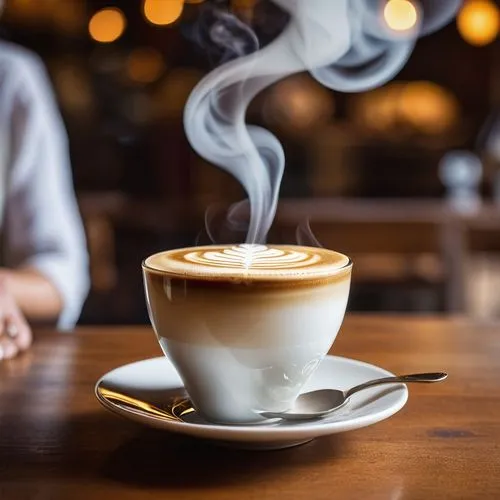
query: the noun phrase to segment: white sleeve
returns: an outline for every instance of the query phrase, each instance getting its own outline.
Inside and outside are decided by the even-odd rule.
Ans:
[[[10,171],[6,199],[5,226],[5,257],[8,267],[30,266],[36,268],[52,282],[60,293],[63,300],[63,309],[57,325],[62,329],[71,329],[78,319],[89,288],[87,248],[82,223],[74,193],[66,133],[53,96],[47,75],[41,62],[35,57],[29,56],[17,69],[19,74],[12,95]]]

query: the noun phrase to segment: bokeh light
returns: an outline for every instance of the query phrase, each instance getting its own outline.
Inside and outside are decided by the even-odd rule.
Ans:
[[[355,120],[360,126],[377,133],[382,133],[388,136],[403,137],[407,132],[420,134],[426,136],[443,134],[450,131],[459,120],[460,106],[455,96],[448,90],[433,82],[427,81],[415,81],[406,83],[400,82],[394,82],[358,97],[355,102],[354,113]]]
[[[435,83],[428,81],[416,81],[406,84],[402,90],[399,101],[399,111],[400,115],[406,122],[411,124],[416,129],[427,134],[434,134],[443,133],[451,128],[453,124],[458,118],[458,102],[451,92],[447,90]]]
[[[417,9],[410,0],[389,0],[388,1],[384,9],[384,18],[389,28],[395,31],[408,31],[416,25],[418,18]]]
[[[357,124],[361,127],[375,132],[388,133],[397,127],[398,117],[398,105],[400,94],[405,84],[394,82],[378,89],[359,95],[354,98],[354,117]]]
[[[65,111],[77,114],[79,118],[87,118],[91,116],[95,107],[95,101],[88,75],[76,61],[64,60],[53,66],[54,83],[57,90],[60,101]]]
[[[25,25],[31,25],[33,26],[46,24],[48,19],[53,13],[55,6],[53,1],[35,2],[32,0],[11,0],[7,1],[0,1],[0,5],[2,13],[9,21],[19,22]],[[5,13],[2,11],[5,6]]]
[[[47,17],[51,22],[55,29],[67,35],[79,35],[85,32],[87,16],[86,13],[86,5],[79,0],[68,0],[70,1],[60,2],[54,8],[50,9],[50,13],[47,13]]]
[[[95,13],[90,20],[88,28],[91,37],[96,41],[102,43],[109,43],[118,39],[124,32],[126,25],[126,20],[124,14],[120,9],[112,7],[103,9]]]
[[[487,0],[469,0],[462,8],[457,18],[457,26],[460,34],[465,41],[474,46],[482,46],[487,45],[494,41],[498,35],[500,27],[500,20],[499,9],[493,1]]]
[[[151,83],[158,80],[165,68],[163,57],[159,51],[150,47],[139,47],[141,48],[134,49],[127,58],[126,67],[126,72],[129,79],[134,82],[144,84]]]
[[[334,113],[335,106],[332,92],[326,89],[307,75],[300,75],[291,77],[275,85],[269,93],[264,104],[264,117],[267,123],[273,126],[277,126],[291,133],[300,133],[313,130],[317,125],[322,124],[331,119]]]
[[[153,97],[154,110],[158,118],[178,119],[182,116],[186,102],[191,92],[195,86],[203,76],[203,72],[191,67],[178,67],[169,72],[155,93]]]
[[[29,23],[36,20],[41,15],[43,15],[43,7],[42,3],[38,2],[31,2],[27,0],[11,0],[5,5],[8,17],[17,20],[23,21]],[[2,3],[2,10],[3,8],[3,1]]]
[[[143,12],[146,19],[151,23],[155,25],[163,26],[171,24],[178,20],[182,13],[184,5],[184,0],[144,0],[143,7]]]

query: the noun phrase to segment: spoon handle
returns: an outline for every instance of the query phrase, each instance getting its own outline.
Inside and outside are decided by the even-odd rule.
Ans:
[[[443,372],[439,372],[435,373],[429,373],[413,374],[398,376],[386,377],[369,381],[354,387],[345,392],[345,397],[348,398],[355,393],[368,388],[384,384],[401,383],[409,383],[413,382],[418,383],[430,383],[442,381],[447,378],[447,373]]]

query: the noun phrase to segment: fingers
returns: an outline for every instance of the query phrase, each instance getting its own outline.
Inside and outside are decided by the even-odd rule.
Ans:
[[[24,318],[20,315],[18,316],[11,316],[6,318],[5,323],[5,334],[10,340],[14,342],[20,351],[23,351],[29,348],[32,342],[32,333],[30,328],[28,324]]]
[[[3,336],[0,340],[0,360],[6,360],[14,358],[18,354],[19,350],[15,342]]]
[[[4,335],[15,344],[19,351],[23,351],[29,348],[32,342],[32,335],[30,327],[21,315],[5,317]]]
[[[26,320],[8,290],[5,280],[0,277],[0,360],[11,359],[21,352],[29,348],[32,342],[32,332]]]
[[[26,350],[30,347],[32,340],[32,335],[28,323],[20,316],[9,316],[4,318],[3,327],[0,333],[0,360],[5,359],[11,359],[16,356],[19,352]]]

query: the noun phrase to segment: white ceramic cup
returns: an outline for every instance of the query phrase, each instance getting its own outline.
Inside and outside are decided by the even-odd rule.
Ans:
[[[352,264],[347,256],[328,250],[310,247],[241,245],[237,246],[199,247],[162,252],[146,259],[142,265],[149,315],[161,347],[177,369],[194,406],[207,420],[220,423],[246,423],[262,421],[259,411],[284,411],[290,408],[304,385],[332,346],[343,320],[349,293]]]

